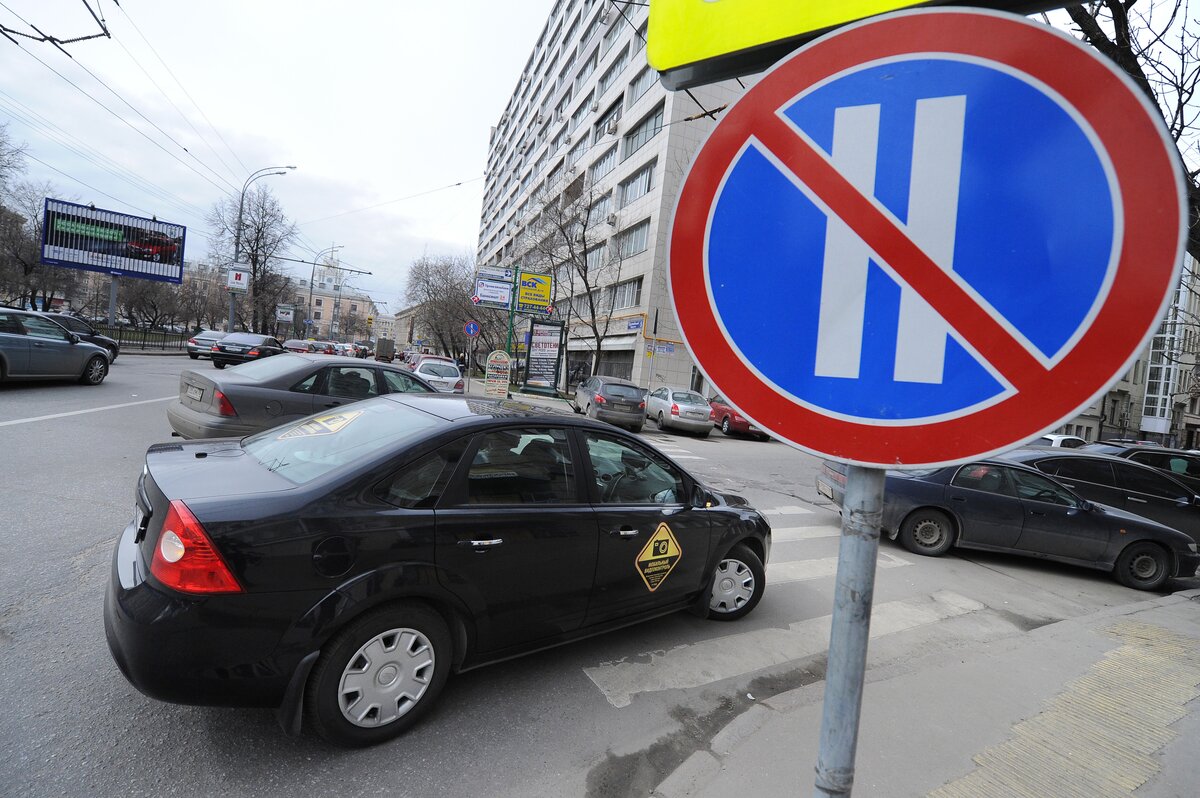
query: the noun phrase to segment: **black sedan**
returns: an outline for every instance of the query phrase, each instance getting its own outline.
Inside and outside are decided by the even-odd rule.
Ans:
[[[1192,488],[1154,468],[1129,460],[1086,451],[1041,448],[1015,450],[1002,457],[1033,466],[1050,475],[1082,497],[1137,514],[1186,533],[1196,542],[1200,542],[1200,498]]]
[[[1101,442],[1082,447],[1083,451],[1100,454],[1106,454],[1143,464],[1158,470],[1189,486],[1193,493],[1200,493],[1200,456],[1193,452],[1156,446],[1110,442]]]
[[[287,353],[282,355],[241,365],[220,375],[207,371],[186,370],[180,375],[179,400],[167,408],[168,421],[175,433],[185,438],[239,437],[360,400],[388,393],[436,393],[436,388],[401,367],[384,364],[365,364],[357,358],[330,357],[316,354]]]
[[[325,738],[351,747],[377,743],[399,734],[429,709],[451,671],[460,671],[684,609],[722,621],[749,614],[763,596],[771,529],[741,498],[715,493],[639,438],[600,423],[509,401],[455,395],[385,395],[243,439],[154,445],[138,482],[133,518],[116,543],[104,614],[109,649],[124,675],[143,693],[161,700],[197,704],[276,706],[284,729],[296,733],[303,717]]]
[[[43,315],[52,320],[76,335],[82,340],[101,346],[108,351],[110,364],[117,359],[120,349],[119,343],[110,337],[101,333],[83,318],[71,314],[61,313],[43,313]]]
[[[211,348],[211,358],[216,369],[222,369],[231,364],[237,364],[280,354],[286,351],[281,343],[275,337],[250,333],[230,333],[214,343]]]
[[[1194,577],[1200,565],[1197,543],[1184,533],[1123,510],[1086,500],[1034,468],[996,459],[924,471],[888,472],[882,526],[883,532],[914,553],[935,557],[957,547],[1013,553],[1111,572],[1118,581],[1130,588],[1158,590],[1170,577]],[[817,478],[818,490],[841,505],[845,483],[845,465],[826,462]]]

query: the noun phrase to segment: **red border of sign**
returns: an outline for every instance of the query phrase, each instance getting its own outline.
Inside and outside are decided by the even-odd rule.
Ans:
[[[808,45],[774,67],[725,114],[695,157],[678,198],[669,238],[669,291],[685,338],[704,375],[740,410],[757,424],[801,448],[850,463],[887,466],[951,464],[1001,451],[1053,428],[1076,415],[1134,361],[1157,326],[1182,266],[1185,226],[1183,185],[1176,154],[1155,110],[1122,73],[1078,42],[1044,25],[995,11],[944,10],[904,11],[849,26]],[[1005,376],[1019,388],[1010,398],[960,417],[908,425],[863,423],[827,416],[778,393],[751,370],[725,337],[708,298],[705,259],[710,211],[730,163],[751,135],[758,136],[801,91],[843,71],[881,59],[920,53],[958,54],[1008,65],[1041,81],[1064,97],[1092,126],[1113,165],[1124,214],[1124,234],[1113,284],[1086,334],[1049,371],[1026,352],[1014,352],[1007,335],[996,335],[994,355],[1009,364]],[[998,326],[972,303],[964,306],[960,297],[929,293],[960,312],[956,320]],[[854,211],[858,230],[872,227],[877,212],[851,189],[840,206]],[[952,281],[919,271],[913,284],[917,291],[962,293]],[[894,253],[911,255],[884,224],[872,228]],[[846,182],[828,167],[798,158],[797,164],[826,171],[815,179]]]

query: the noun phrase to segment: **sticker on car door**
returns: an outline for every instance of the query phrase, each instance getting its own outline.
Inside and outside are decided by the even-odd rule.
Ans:
[[[662,584],[681,558],[682,550],[667,523],[660,523],[654,534],[637,556],[636,567],[649,591],[653,592]]]
[[[326,415],[311,419],[288,429],[277,437],[277,440],[299,437],[334,434],[338,432],[362,415],[362,411],[357,410]]]

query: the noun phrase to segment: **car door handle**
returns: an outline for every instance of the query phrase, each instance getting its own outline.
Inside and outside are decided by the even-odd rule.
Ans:
[[[1138,503],[1148,503],[1148,500],[1132,496],[1128,496],[1127,499],[1128,501]]]
[[[482,540],[462,540],[458,542],[458,546],[470,547],[477,551],[485,551],[490,547],[497,546],[503,543],[502,537]]]
[[[639,535],[639,530],[628,526],[624,526],[618,529],[610,530],[609,534],[612,536],[624,538],[633,538]]]
[[[961,502],[965,502],[967,501],[966,497],[958,496],[954,496],[950,497],[952,501]]]
[[[1034,516],[1044,516],[1047,514],[1044,512],[1034,510],[1030,510],[1030,514]]]

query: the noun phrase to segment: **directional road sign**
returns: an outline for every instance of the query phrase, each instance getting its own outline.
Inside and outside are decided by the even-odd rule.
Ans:
[[[473,320],[468,320],[464,326],[464,333],[469,337],[473,338],[479,335],[480,329],[479,324]]]
[[[710,382],[756,424],[805,449],[852,463],[887,466],[953,463],[999,451],[1054,428],[1083,409],[1131,364],[1158,323],[1182,265],[1185,204],[1177,157],[1156,109],[1110,62],[1048,26],[994,11],[934,10],[902,12],[846,27],[801,49],[767,73],[721,120],[692,162],[672,222],[668,265],[673,303],[687,342]]]

